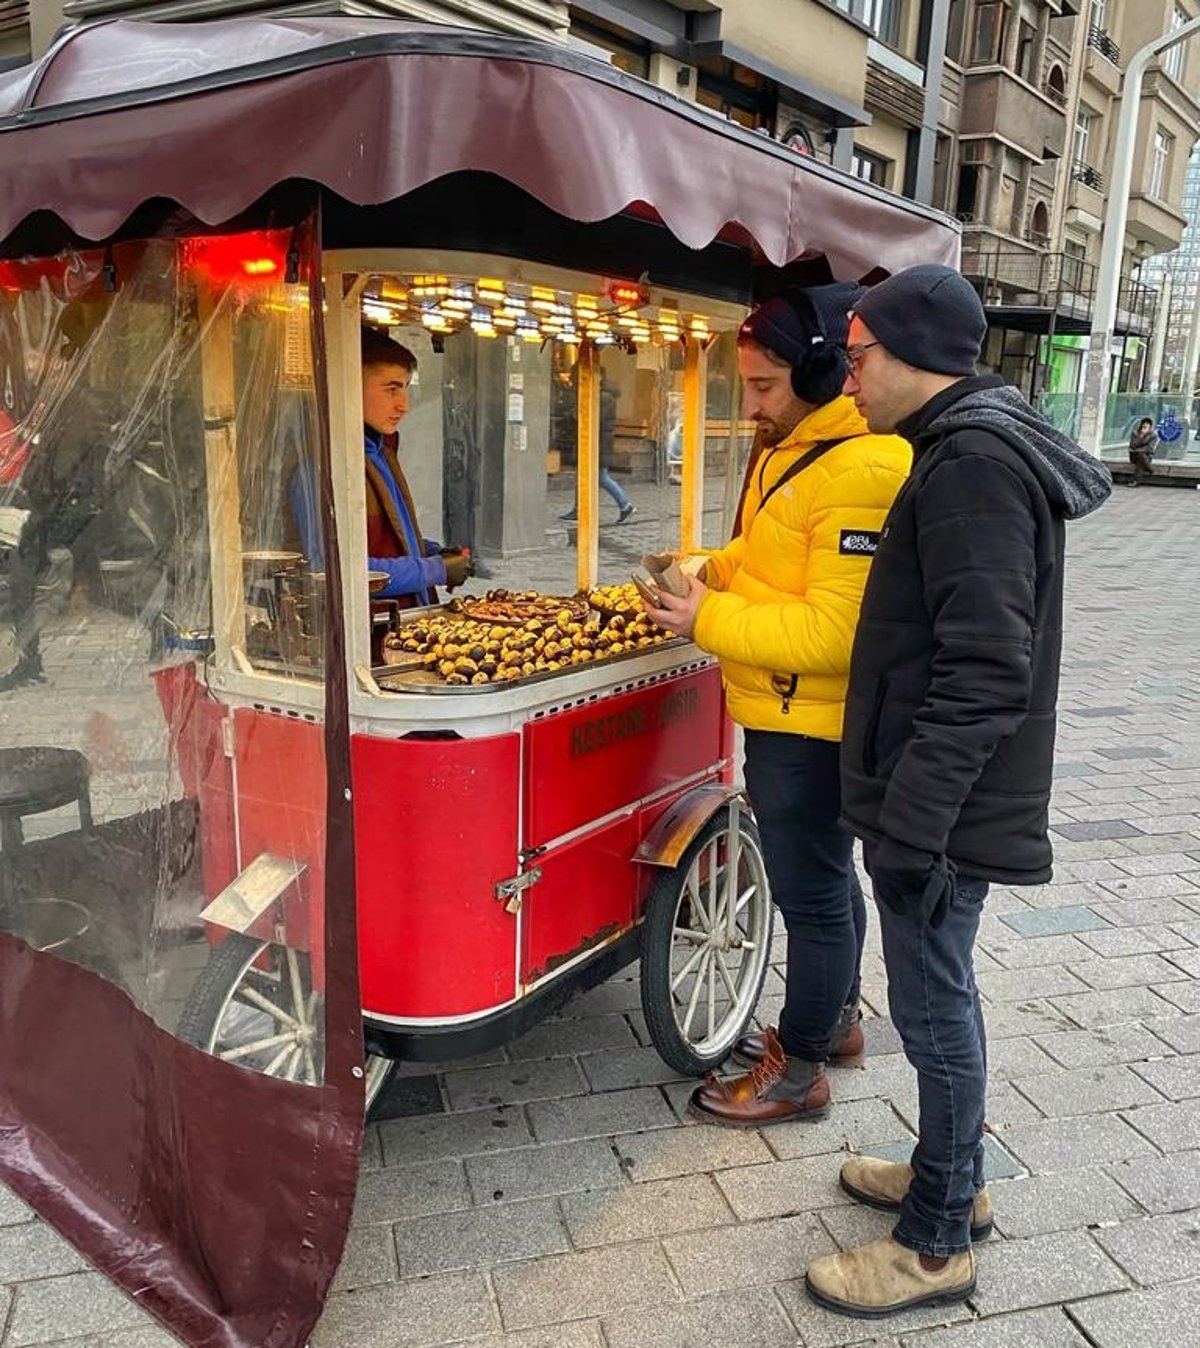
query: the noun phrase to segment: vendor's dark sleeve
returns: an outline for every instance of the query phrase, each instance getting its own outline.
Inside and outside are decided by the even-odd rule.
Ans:
[[[940,854],[974,783],[1002,740],[1017,731],[1030,706],[1036,583],[1036,526],[1026,486],[1008,466],[983,455],[963,455],[937,466],[923,485],[916,506],[917,543],[926,607],[933,627],[933,658],[926,699],[913,718],[913,731],[889,780],[880,817],[881,832],[913,847]]]

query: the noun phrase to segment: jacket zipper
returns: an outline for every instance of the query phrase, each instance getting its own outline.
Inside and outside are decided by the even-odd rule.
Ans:
[[[790,714],[790,702],[794,696],[799,682],[799,675],[793,672],[790,676],[778,675],[773,676],[773,683],[781,698],[781,714],[786,715]],[[788,679],[785,688],[784,679]]]

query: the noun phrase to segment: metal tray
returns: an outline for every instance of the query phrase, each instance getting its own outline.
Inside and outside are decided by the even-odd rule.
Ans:
[[[370,673],[380,688],[389,693],[415,693],[448,696],[491,694],[529,686],[592,669],[603,669],[653,654],[689,644],[685,638],[674,637],[646,648],[605,657],[600,660],[556,670],[543,671],[516,679],[477,685],[447,685],[440,676],[430,671],[399,668],[388,665],[373,666]]]

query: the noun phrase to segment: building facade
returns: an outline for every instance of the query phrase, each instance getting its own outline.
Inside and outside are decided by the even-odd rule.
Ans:
[[[1194,392],[1200,382],[1198,367],[1200,363],[1200,149],[1199,145],[1189,159],[1184,185],[1182,213],[1187,221],[1179,248],[1170,253],[1150,258],[1142,267],[1143,278],[1160,294],[1161,317],[1144,387],[1169,393]]]
[[[1125,62],[1141,45],[1200,13],[1200,0],[722,0],[360,0],[36,0],[0,0],[0,59],[13,49],[23,28],[26,52],[42,50],[59,23],[123,15],[168,20],[207,18],[244,11],[375,14],[492,28],[564,42],[870,182],[954,213],[963,224],[963,272],[976,284],[989,316],[988,364],[1034,397],[1078,390],[1094,299],[1107,184]],[[1161,276],[1147,260],[1178,248],[1184,235],[1186,166],[1200,131],[1200,44],[1187,42],[1165,54],[1143,83],[1114,356],[1114,389],[1137,387],[1150,375],[1156,326],[1168,323],[1169,306],[1160,303]]]
[[[964,96],[955,148],[954,195],[934,202],[956,212],[964,223],[963,271],[976,282],[990,315],[990,363],[1033,396],[1074,394],[1080,385],[1091,317],[1123,75],[1128,56],[1160,34],[1179,27],[1200,12],[1198,0],[1085,0],[1070,6],[1024,0],[958,0],[948,47],[948,84],[961,73],[964,90],[985,76],[995,81],[994,120],[983,127],[965,110],[971,95]],[[1137,389],[1147,378],[1157,328],[1169,317],[1145,260],[1178,247],[1186,224],[1183,208],[1186,165],[1200,131],[1200,53],[1184,43],[1165,54],[1143,81],[1113,354],[1113,390]],[[1044,153],[1037,158],[1037,137],[1044,138]]]

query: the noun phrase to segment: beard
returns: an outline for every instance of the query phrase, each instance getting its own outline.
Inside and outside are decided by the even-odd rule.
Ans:
[[[767,448],[776,447],[790,436],[802,419],[807,409],[799,409],[796,415],[786,417],[780,420],[764,418],[756,421],[756,429],[761,444]]]

